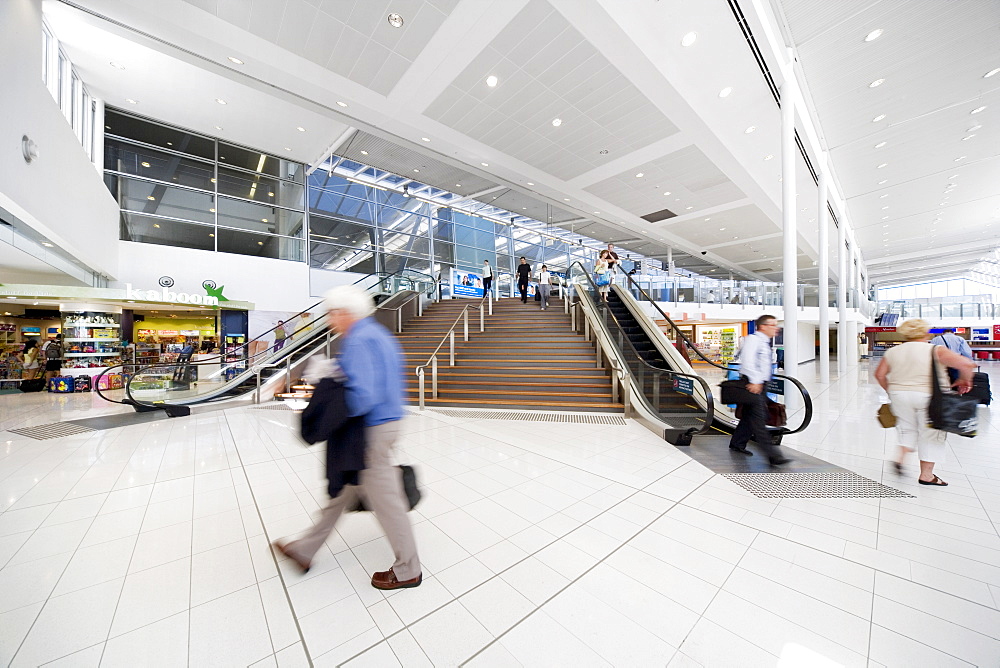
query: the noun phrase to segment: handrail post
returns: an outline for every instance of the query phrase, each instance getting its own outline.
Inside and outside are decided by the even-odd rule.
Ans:
[[[454,330],[449,332],[450,363],[450,366],[455,367],[455,335]]]
[[[468,311],[468,307],[467,306],[463,311],[463,340],[467,342],[469,339]],[[454,360],[452,360],[452,366],[454,366]]]
[[[493,316],[493,295],[492,286],[489,292],[489,315]]]
[[[589,342],[591,340],[590,331],[591,331],[589,319],[584,318],[584,326],[585,330],[584,334],[585,336],[585,340]]]
[[[481,304],[479,309],[480,319],[480,333],[483,333],[485,330],[485,311]]]
[[[436,399],[438,396],[438,366],[437,355],[433,355],[431,363],[432,363],[432,397]]]
[[[619,367],[617,363],[612,364],[612,397],[613,403],[619,403],[619,384],[620,380],[619,373]]]
[[[425,409],[425,380],[424,373],[422,369],[417,369],[418,379],[418,387],[419,407],[420,411]]]
[[[286,359],[285,387],[285,392],[287,393],[291,391],[291,356]]]
[[[601,369],[602,365],[602,347],[599,342],[596,346],[596,367]]]

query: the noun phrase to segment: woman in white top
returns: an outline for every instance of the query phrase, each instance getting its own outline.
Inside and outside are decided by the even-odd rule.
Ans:
[[[37,376],[40,365],[38,360],[40,352],[37,340],[32,338],[27,340],[23,350],[15,356],[21,361],[25,374],[25,379],[32,379]]]
[[[551,290],[551,275],[547,268],[547,266],[543,264],[538,275],[538,287],[540,298],[540,310],[546,310],[548,307]]]
[[[902,463],[907,452],[917,450],[920,463],[919,483],[925,485],[948,486],[933,473],[935,463],[944,461],[946,432],[933,429],[928,426],[928,408],[933,387],[931,383],[937,381],[944,390],[949,385],[946,368],[950,367],[959,371],[959,378],[953,385],[962,395],[972,388],[972,376],[976,366],[972,361],[941,346],[930,346],[930,324],[920,318],[904,321],[896,330],[908,341],[888,350],[875,372],[875,377],[881,387],[889,394],[892,411],[895,417],[900,448],[898,458],[893,462],[897,473],[902,473]],[[932,355],[937,357],[938,378],[933,380],[931,375]]]
[[[602,276],[610,279],[610,272],[611,270],[609,265],[610,257],[607,250],[602,250],[595,266],[595,272],[596,276]],[[607,296],[610,289],[610,283],[598,286],[598,291],[601,296],[601,301],[608,302]]]

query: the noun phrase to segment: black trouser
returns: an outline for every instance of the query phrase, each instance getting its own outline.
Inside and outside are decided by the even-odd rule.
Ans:
[[[529,281],[527,280],[518,280],[518,289],[520,293],[522,302],[527,302],[527,292]]]
[[[754,400],[741,405],[741,418],[731,438],[730,448],[745,449],[747,444],[752,437],[766,454],[770,458],[781,457],[779,449],[772,444],[771,436],[766,423],[767,417],[766,396],[763,392],[754,396]]]
[[[491,290],[492,283],[493,279],[491,275],[490,277],[484,277],[483,282],[484,296],[486,296]]]

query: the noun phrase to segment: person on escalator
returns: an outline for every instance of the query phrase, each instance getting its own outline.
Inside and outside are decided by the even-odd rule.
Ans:
[[[754,454],[745,448],[752,437],[765,452],[772,466],[779,466],[792,460],[783,455],[779,446],[773,444],[767,428],[767,402],[765,387],[772,377],[772,356],[771,341],[778,332],[779,328],[776,318],[771,315],[761,315],[756,322],[756,331],[746,338],[740,352],[740,372],[752,399],[741,405],[742,416],[732,435],[729,449],[749,456]]]
[[[611,272],[609,251],[602,249],[595,267],[595,282],[598,287],[598,292],[603,302],[607,302],[610,289]]]
[[[517,277],[517,284],[520,294],[522,303],[527,303],[527,292],[531,274],[531,267],[527,262],[526,258],[522,256],[516,271]]]

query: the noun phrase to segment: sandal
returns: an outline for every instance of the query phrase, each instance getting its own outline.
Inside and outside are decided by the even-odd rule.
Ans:
[[[935,475],[931,481],[925,481],[918,478],[919,484],[923,485],[944,486],[948,486],[948,484],[939,478]]]

